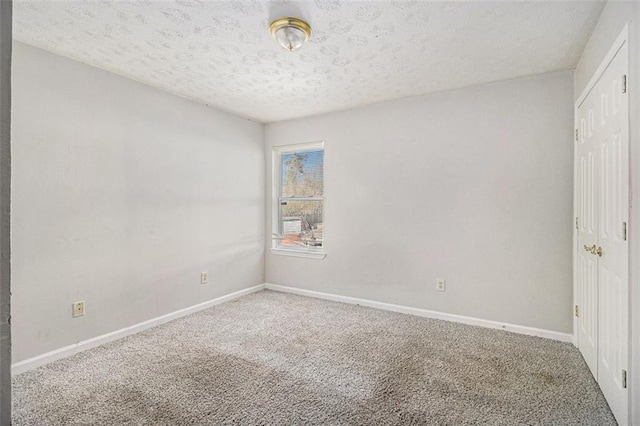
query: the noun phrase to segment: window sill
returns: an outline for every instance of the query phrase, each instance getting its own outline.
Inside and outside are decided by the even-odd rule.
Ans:
[[[270,252],[275,255],[279,255],[296,257],[314,259],[322,260],[326,257],[326,253],[322,252],[316,252],[297,250],[286,249],[276,248],[270,248]]]

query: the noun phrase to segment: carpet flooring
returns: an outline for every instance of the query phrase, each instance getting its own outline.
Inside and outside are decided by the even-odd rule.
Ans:
[[[613,416],[578,351],[572,345],[545,339],[269,291],[261,291],[18,375],[13,380],[13,425],[189,425],[212,424],[245,425],[450,425],[479,424],[502,425],[615,425]]]

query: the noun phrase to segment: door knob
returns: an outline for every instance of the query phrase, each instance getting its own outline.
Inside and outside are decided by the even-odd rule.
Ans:
[[[602,257],[603,253],[603,251],[602,247],[596,246],[595,244],[591,246],[584,245],[584,250],[600,257]]]

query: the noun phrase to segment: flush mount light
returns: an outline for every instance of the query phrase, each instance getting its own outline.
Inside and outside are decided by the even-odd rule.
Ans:
[[[311,28],[308,23],[299,19],[290,17],[278,19],[271,23],[270,28],[271,33],[275,40],[284,48],[292,52],[299,48],[308,40],[311,35]]]

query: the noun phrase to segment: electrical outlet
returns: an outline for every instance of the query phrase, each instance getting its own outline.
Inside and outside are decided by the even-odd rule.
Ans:
[[[440,292],[445,292],[446,290],[446,280],[444,279],[437,279],[436,282],[436,290]]]
[[[73,318],[83,316],[85,315],[85,302],[83,301],[77,301],[72,304],[72,314]]]
[[[206,284],[209,282],[209,278],[208,271],[204,271],[202,272],[201,273],[201,284]]]

